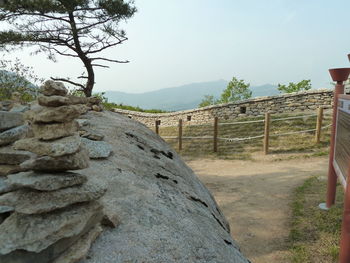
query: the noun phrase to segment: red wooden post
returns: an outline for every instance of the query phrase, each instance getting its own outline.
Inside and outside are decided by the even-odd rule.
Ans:
[[[339,263],[349,263],[350,261],[350,180],[348,179],[347,181],[345,193],[344,203],[344,207],[342,225],[341,233],[340,248],[340,254],[339,259],[340,259]],[[349,170],[347,178],[350,178],[350,168]],[[350,163],[349,166],[350,167]]]
[[[327,195],[326,205],[329,209],[335,202],[336,190],[337,176],[333,164],[334,155],[335,137],[336,125],[338,106],[338,95],[344,93],[344,86],[343,82],[348,79],[349,73],[349,68],[345,68],[343,69],[330,69],[329,71],[333,80],[337,82],[335,86],[334,96],[333,101],[333,108],[332,127],[330,147],[329,162],[328,176]]]

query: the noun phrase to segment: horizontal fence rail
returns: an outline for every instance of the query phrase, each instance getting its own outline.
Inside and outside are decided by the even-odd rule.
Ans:
[[[269,148],[269,137],[275,137],[284,136],[298,134],[315,132],[315,143],[320,143],[321,131],[330,127],[332,124],[322,126],[322,122],[325,118],[323,108],[318,108],[316,114],[311,114],[296,116],[280,118],[271,118],[271,113],[266,113],[265,117],[264,119],[244,121],[230,122],[219,122],[219,120],[216,116],[214,119],[214,123],[211,125],[207,123],[203,124],[197,124],[185,125],[181,119],[179,120],[178,131],[178,136],[160,136],[164,139],[174,139],[178,140],[178,147],[181,152],[182,149],[182,140],[213,140],[213,151],[216,152],[218,151],[218,141],[227,142],[242,142],[246,141],[259,139],[263,139],[263,150],[265,154],[268,154]],[[219,127],[231,125],[238,125],[253,124],[256,123],[260,123],[265,127],[262,127],[263,133],[258,135],[243,137],[226,137],[218,136]],[[280,133],[275,133],[271,132],[272,124],[278,121],[286,121],[300,119],[306,119],[316,117],[316,128],[297,131],[284,132]],[[183,136],[183,127],[189,128],[194,127],[200,127],[207,128],[207,130],[202,130],[203,133],[212,133],[212,135],[194,136]],[[159,133],[159,126],[160,122],[156,121],[155,125],[155,129],[158,135]]]

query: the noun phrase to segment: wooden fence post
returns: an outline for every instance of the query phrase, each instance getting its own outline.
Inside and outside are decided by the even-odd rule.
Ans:
[[[160,135],[159,134],[159,123],[157,119],[155,122],[155,130],[156,134]]]
[[[183,125],[181,124],[183,124],[182,119],[179,119],[178,130],[178,150],[181,151],[182,149],[182,129]]]
[[[218,146],[217,148],[218,140],[217,141],[218,133],[218,117],[215,117],[214,120],[214,129],[213,144],[213,151],[216,152],[217,152],[218,148],[217,150]]]
[[[321,107],[320,106],[317,110],[317,121],[316,125],[315,140],[316,143],[320,143],[321,132],[323,116],[323,108]]]
[[[268,112],[266,113],[265,114],[265,122],[264,120],[265,126],[264,133],[263,150],[265,155],[268,154],[269,146],[269,138],[270,122],[270,113]]]

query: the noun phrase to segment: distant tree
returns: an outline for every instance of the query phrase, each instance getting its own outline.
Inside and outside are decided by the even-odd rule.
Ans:
[[[204,107],[212,105],[217,104],[217,99],[216,101],[213,95],[205,95],[200,104],[199,103],[199,107]]]
[[[34,100],[37,94],[38,88],[37,86],[44,80],[37,76],[34,71],[32,67],[26,66],[20,62],[20,61],[17,57],[14,61],[10,60],[2,59],[0,61],[0,100],[7,100],[11,98],[13,92],[18,92],[21,96],[21,100],[25,101],[29,101]]]
[[[282,93],[289,93],[302,91],[306,91],[311,89],[312,88],[311,84],[311,80],[302,80],[301,82],[295,83],[291,82],[287,85],[278,84],[278,90]]]
[[[105,57],[99,54],[107,49],[123,43],[127,38],[124,30],[119,29],[119,22],[127,19],[133,16],[136,11],[133,0],[14,0],[0,0],[0,20],[2,24],[0,31],[0,47],[6,50],[11,50],[19,47],[34,46],[38,48],[35,53],[41,52],[45,52],[50,60],[56,61],[55,55],[77,58],[81,60],[85,68],[85,73],[78,77],[78,79],[86,79],[85,84],[65,78],[53,78],[53,80],[62,81],[76,86],[83,91],[86,96],[91,96],[95,81],[94,67],[98,67],[109,68],[102,62],[126,63],[129,61],[122,61]]]
[[[233,77],[231,81],[228,84],[225,90],[222,92],[220,100],[217,102],[221,103],[225,103],[242,100],[251,98],[253,92],[249,89],[250,85],[249,83],[245,83],[244,80],[238,80],[237,78]]]

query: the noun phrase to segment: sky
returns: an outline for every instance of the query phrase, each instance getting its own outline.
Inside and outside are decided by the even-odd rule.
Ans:
[[[126,31],[129,40],[105,53],[110,58],[131,61],[127,64],[110,64],[110,69],[96,69],[96,84],[94,90],[98,92],[109,90],[138,93],[183,85],[196,82],[214,81],[220,79],[229,80],[233,77],[244,80],[254,86],[259,85],[298,82],[304,79],[311,79],[314,89],[329,87],[331,81],[327,69],[337,67],[350,67],[347,55],[350,51],[350,0],[344,0],[188,0],[134,0],[138,11],[131,19],[121,25]],[[82,63],[76,59],[58,58],[58,62],[54,63],[46,59],[45,55],[30,56],[28,50],[6,54],[7,59],[19,57],[25,65],[34,67],[36,74],[46,79],[51,76],[76,77],[83,71]]]

